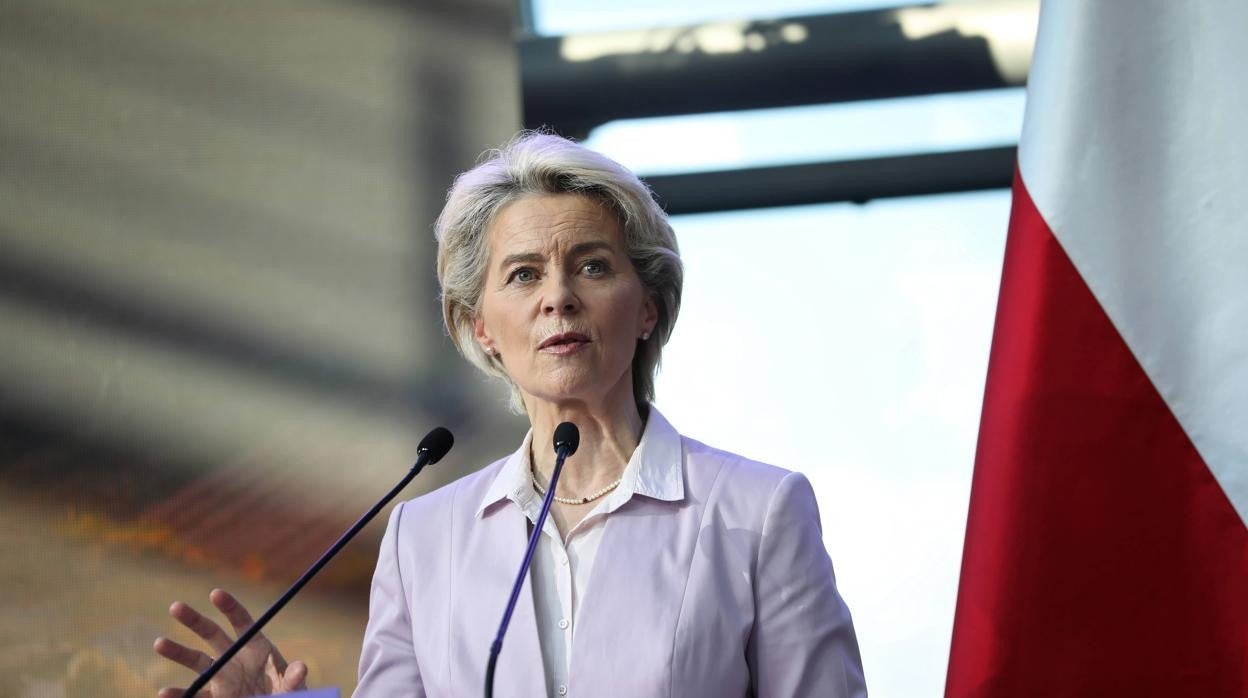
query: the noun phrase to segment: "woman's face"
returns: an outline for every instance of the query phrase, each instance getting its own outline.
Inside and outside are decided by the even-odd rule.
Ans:
[[[528,403],[534,398],[551,402],[580,401],[595,403],[632,396],[631,364],[640,335],[651,332],[657,320],[657,305],[644,288],[625,250],[623,232],[617,217],[592,198],[576,194],[548,194],[521,198],[503,207],[488,231],[489,259],[480,311],[474,321],[476,339],[488,351],[494,350]]]

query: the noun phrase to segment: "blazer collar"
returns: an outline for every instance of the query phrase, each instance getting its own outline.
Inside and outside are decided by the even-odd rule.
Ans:
[[[634,494],[638,494],[662,501],[681,501],[684,497],[684,471],[681,436],[654,406],[649,405],[649,414],[640,441],[623,473],[619,488],[613,493],[617,507]],[[526,435],[520,447],[505,460],[475,512],[478,518],[482,517],[492,504],[505,500],[514,502],[524,510],[538,497],[531,484],[529,455],[533,434],[531,429]]]

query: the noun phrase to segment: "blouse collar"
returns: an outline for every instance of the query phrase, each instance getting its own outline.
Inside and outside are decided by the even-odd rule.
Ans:
[[[684,478],[681,436],[654,406],[650,404],[648,417],[639,443],[622,473],[620,484],[608,497],[608,507],[612,510],[619,507],[635,494],[665,501],[678,501],[684,499]],[[481,501],[476,513],[478,518],[482,517],[490,506],[500,501],[509,500],[524,508],[537,496],[532,485],[529,455],[533,434],[531,429],[526,435],[520,447],[507,458]]]

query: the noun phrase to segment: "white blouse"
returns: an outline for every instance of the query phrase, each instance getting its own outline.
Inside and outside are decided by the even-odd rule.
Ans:
[[[661,431],[676,431],[656,410],[652,409],[639,444],[622,474],[619,486],[601,499],[589,514],[562,539],[552,517],[548,517],[536,549],[530,573],[542,658],[548,682],[548,695],[557,698],[566,697],[573,636],[581,602],[587,592],[589,579],[607,517],[637,494],[674,502],[684,496],[681,478],[679,439],[652,438]],[[484,501],[495,501],[504,497],[522,509],[528,519],[530,532],[540,512],[542,498],[534,489],[530,474],[531,463],[529,457],[532,434],[530,430],[521,447],[522,458],[513,459],[498,475]],[[576,467],[571,460],[564,468]]]

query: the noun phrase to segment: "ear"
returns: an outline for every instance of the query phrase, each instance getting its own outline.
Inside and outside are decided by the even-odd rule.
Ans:
[[[486,330],[484,322],[480,315],[475,315],[472,319],[475,340],[478,342],[482,349],[489,353],[489,348],[493,344]]]
[[[654,292],[646,293],[641,315],[641,328],[639,333],[652,334],[658,321],[658,304]]]

